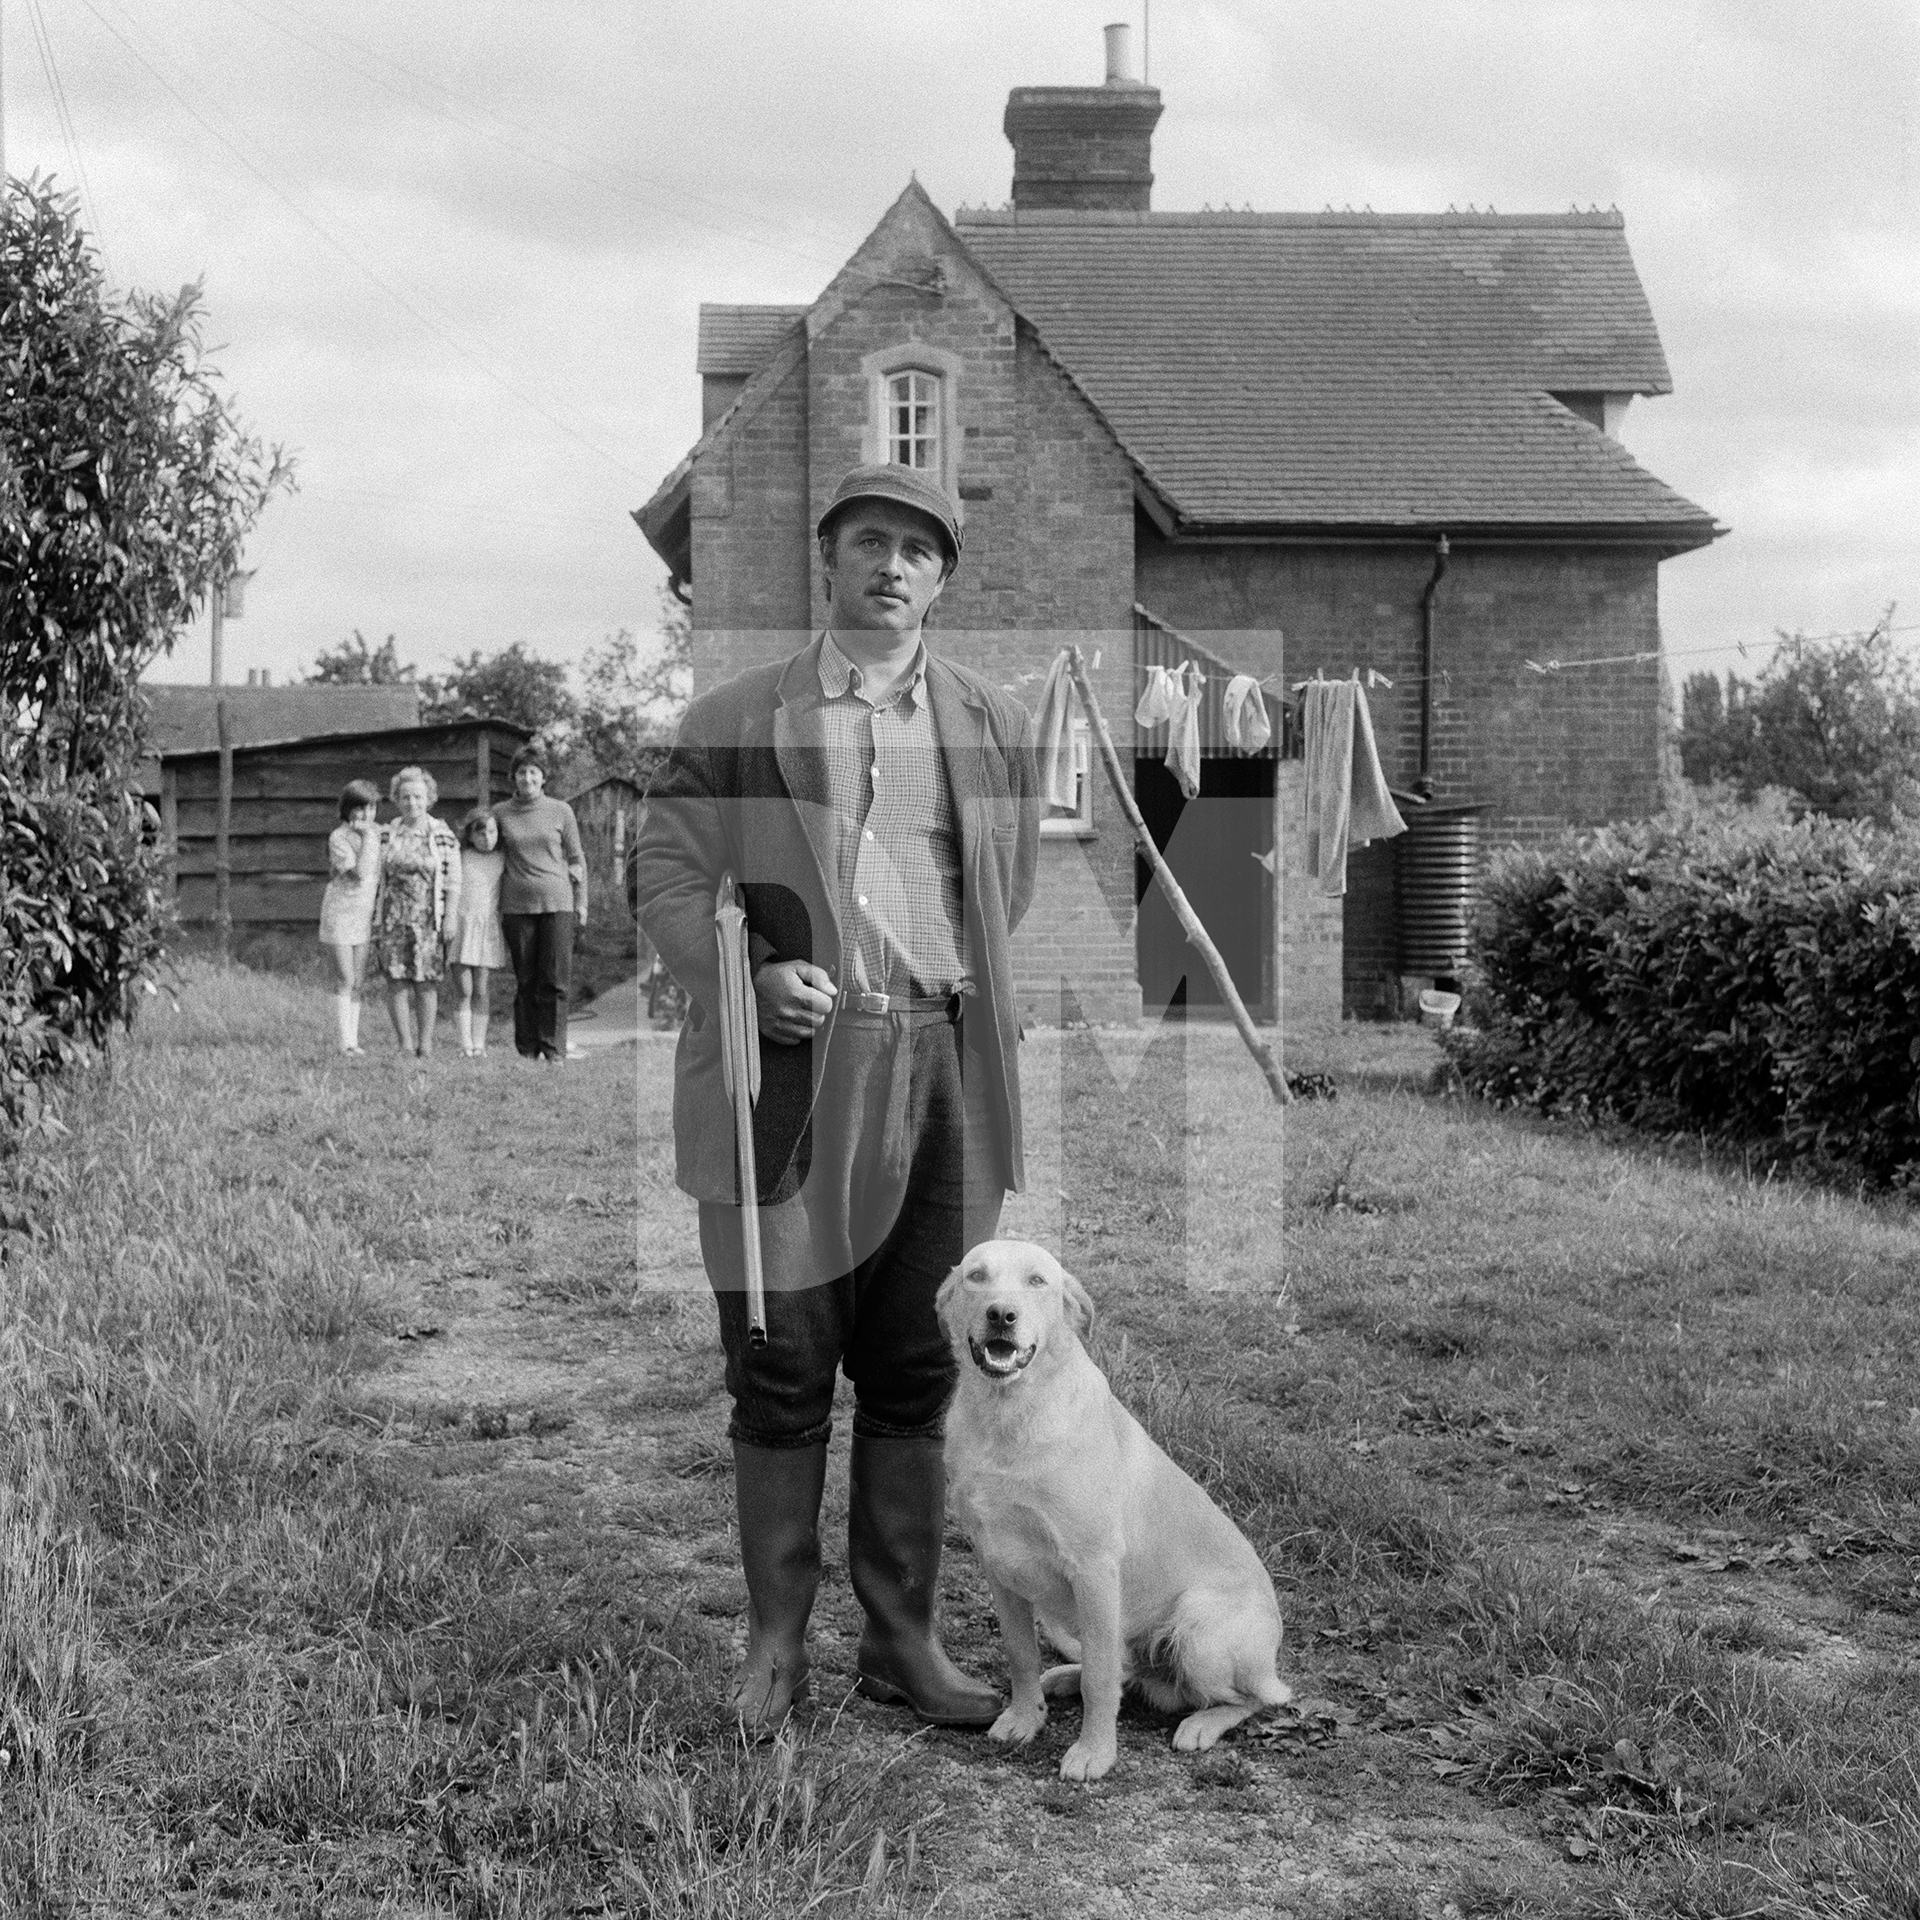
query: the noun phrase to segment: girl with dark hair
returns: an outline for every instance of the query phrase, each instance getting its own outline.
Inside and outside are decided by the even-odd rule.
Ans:
[[[494,809],[505,865],[500,901],[502,926],[516,977],[514,1024],[516,1050],[524,1057],[560,1062],[568,1056],[567,1008],[574,934],[587,915],[587,870],[579,829],[571,806],[544,793],[549,765],[540,749],[530,742],[516,753],[512,763],[514,796]]]
[[[449,953],[459,994],[455,1020],[463,1051],[469,1058],[485,1054],[489,1026],[491,971],[509,965],[499,908],[505,856],[498,849],[498,824],[491,809],[476,805],[462,822],[462,875],[460,919]]]
[[[338,974],[334,994],[337,1038],[341,1053],[358,1056],[364,961],[370,938],[380,867],[380,836],[375,821],[379,799],[378,789],[366,780],[353,780],[343,789],[339,803],[339,823],[328,836],[329,878],[323,897],[318,938],[332,952]]]

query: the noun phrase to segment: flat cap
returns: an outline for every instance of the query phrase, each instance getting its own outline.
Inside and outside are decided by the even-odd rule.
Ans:
[[[816,531],[823,538],[839,513],[858,500],[883,500],[919,511],[938,523],[947,544],[949,567],[958,563],[963,544],[958,512],[946,488],[922,470],[895,464],[860,464],[847,471],[819,519]]]

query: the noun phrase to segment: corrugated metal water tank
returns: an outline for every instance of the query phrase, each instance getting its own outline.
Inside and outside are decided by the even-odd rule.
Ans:
[[[1466,961],[1467,925],[1478,869],[1482,805],[1402,807],[1408,831],[1395,840],[1398,931],[1401,973],[1414,976],[1457,977]]]

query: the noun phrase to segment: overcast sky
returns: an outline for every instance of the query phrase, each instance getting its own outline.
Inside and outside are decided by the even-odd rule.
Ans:
[[[1011,86],[1100,81],[1104,21],[1139,17],[1139,2],[632,0],[2,0],[7,168],[84,177],[88,215],[116,283],[164,289],[202,278],[219,361],[253,427],[299,455],[301,490],[271,506],[247,555],[259,574],[227,642],[230,677],[264,666],[280,681],[357,629],[427,667],[518,640],[568,660],[620,627],[652,631],[660,569],[629,517],[699,432],[693,343],[700,301],[809,301],[915,172],[943,208],[1006,200],[1012,162],[999,122]],[[1154,145],[1156,207],[1564,210],[1618,204],[1664,341],[1677,391],[1632,407],[1624,439],[1643,464],[1733,528],[1715,547],[1663,567],[1663,622],[1676,673],[1732,660],[1735,643],[1864,626],[1889,599],[1920,620],[1920,7],[1892,0],[1158,0],[1146,50],[1166,107]],[[164,677],[205,675],[205,627],[183,638]],[[70,147],[42,61],[42,26],[64,97]]]

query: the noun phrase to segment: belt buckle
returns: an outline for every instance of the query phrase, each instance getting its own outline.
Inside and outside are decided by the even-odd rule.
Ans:
[[[854,1009],[863,1014],[887,1014],[890,1010],[891,998],[887,993],[865,992],[856,992],[852,997]]]

